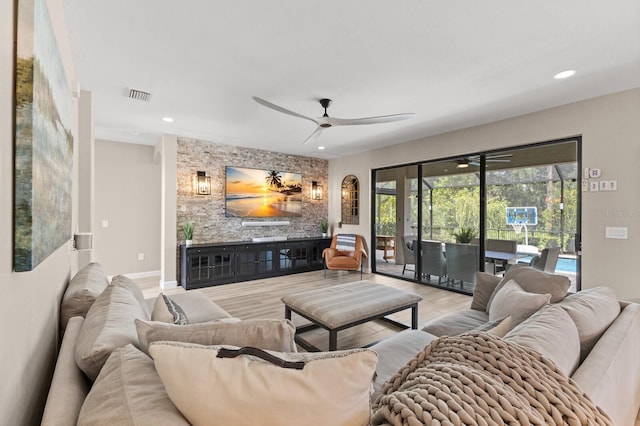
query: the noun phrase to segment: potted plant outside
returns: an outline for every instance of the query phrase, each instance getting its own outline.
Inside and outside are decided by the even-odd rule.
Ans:
[[[189,220],[183,223],[183,229],[185,240],[185,245],[189,247],[192,243],[193,238],[194,226],[193,221]]]
[[[457,243],[465,244],[469,244],[476,236],[476,232],[474,228],[468,227],[461,227],[459,231],[452,234],[454,237]]]
[[[320,226],[322,234],[322,237],[327,237],[328,235],[328,220],[323,218],[320,222]]]

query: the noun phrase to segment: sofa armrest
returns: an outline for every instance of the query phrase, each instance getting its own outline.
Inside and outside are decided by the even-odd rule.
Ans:
[[[637,360],[640,356],[640,304],[628,304],[600,338],[589,354],[573,375],[572,379],[576,381],[580,387],[592,400],[597,405],[610,416],[614,425],[633,425],[640,407],[640,364]]]
[[[77,316],[68,320],[57,360],[51,385],[48,395],[41,424],[56,426],[76,425],[79,413],[83,403],[90,389],[90,386],[84,374],[78,367],[75,360],[75,343],[81,327],[85,319]]]

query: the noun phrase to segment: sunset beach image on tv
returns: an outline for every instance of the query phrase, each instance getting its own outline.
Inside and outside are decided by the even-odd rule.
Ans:
[[[246,218],[251,217],[298,217],[302,216],[301,174],[274,170],[267,170],[226,166],[226,216]]]

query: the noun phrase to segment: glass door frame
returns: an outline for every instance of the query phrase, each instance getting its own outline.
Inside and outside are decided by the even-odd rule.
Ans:
[[[383,167],[371,170],[371,238],[373,249],[375,251],[377,217],[376,212],[376,198],[377,172],[382,171],[416,166],[417,170],[417,221],[416,232],[418,241],[422,241],[423,229],[423,208],[422,210],[424,183],[422,178],[423,164],[454,160],[467,157],[479,157],[479,257],[479,270],[484,271],[484,258],[487,229],[487,156],[499,154],[511,151],[571,142],[575,142],[576,146],[576,217],[575,242],[576,264],[576,291],[581,291],[581,229],[582,193],[581,189],[582,175],[582,134],[573,137],[569,137],[534,143],[514,146],[504,148],[448,157]],[[370,258],[372,272],[412,282],[420,282],[419,280],[377,271],[375,252]],[[415,252],[415,267],[417,277],[421,273],[420,260],[420,249]]]

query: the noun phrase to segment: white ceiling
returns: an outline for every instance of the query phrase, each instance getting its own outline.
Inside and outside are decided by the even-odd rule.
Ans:
[[[153,144],[165,133],[223,143],[324,158],[333,158],[497,120],[640,86],[640,0],[565,0],[561,1],[489,0],[438,1],[434,0],[217,1],[207,0],[63,0],[80,87],[93,93],[95,138]],[[277,112],[252,101],[254,95],[304,115],[315,117],[323,115],[318,100],[325,97],[334,99],[328,114],[342,119],[412,112],[417,114],[413,120],[363,126],[336,127],[325,130],[318,139],[300,145],[316,128],[312,122]],[[153,93],[149,103],[126,98],[129,87]],[[574,77],[563,81],[551,79],[555,73],[568,69],[578,70]],[[163,123],[164,116],[174,117],[174,123]]]

